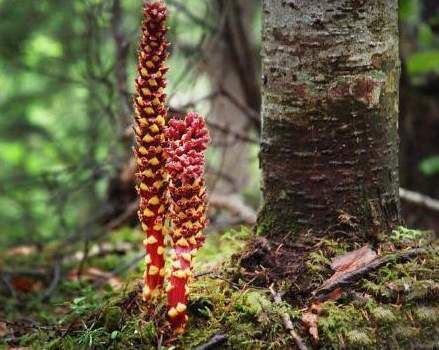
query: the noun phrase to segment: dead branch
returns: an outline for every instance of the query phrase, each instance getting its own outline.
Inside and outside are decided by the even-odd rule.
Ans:
[[[222,344],[227,341],[228,337],[226,335],[222,334],[214,334],[216,335],[212,336],[208,342],[197,347],[193,350],[209,350],[214,348]]]
[[[43,302],[44,301],[48,301],[58,286],[61,278],[61,260],[56,260],[53,269],[53,277],[51,282],[49,286],[44,293],[42,297]]]
[[[430,197],[419,193],[402,188],[401,189],[400,187],[399,192],[401,198],[409,203],[418,205],[430,210],[437,211],[439,211],[439,200]]]
[[[88,259],[96,257],[102,257],[108,255],[124,255],[131,250],[136,249],[133,244],[126,242],[120,242],[115,244],[108,242],[102,242],[104,243],[95,244],[91,246],[87,255]],[[64,258],[64,262],[70,263],[79,262],[84,258],[84,251],[77,251],[71,255]]]
[[[213,129],[217,130],[224,134],[233,136],[235,140],[240,140],[238,141],[246,142],[252,144],[257,144],[258,140],[256,139],[239,132],[231,130],[230,127],[226,126],[221,126],[221,125],[211,121],[207,121],[208,126]]]
[[[220,92],[222,96],[223,96],[228,99],[228,100],[245,114],[246,114],[250,121],[258,132],[259,134],[260,126],[260,116],[259,112],[248,106],[243,104],[227,91],[221,90]]]
[[[4,294],[8,297],[15,297],[16,295],[15,291],[13,287],[10,283],[9,278],[7,278],[4,276],[0,275],[0,293],[3,288]]]
[[[126,209],[122,214],[118,216],[107,224],[106,227],[108,230],[112,230],[116,229],[126,222],[129,219],[135,214],[138,208],[138,201],[136,200],[129,204]]]
[[[115,277],[121,273],[134,267],[145,257],[145,253],[141,252],[133,257],[132,259],[111,272],[104,278],[97,280],[93,285],[94,288],[99,288],[106,284],[109,279]]]
[[[240,218],[243,223],[250,224],[254,224],[256,221],[256,213],[253,208],[250,207],[246,204],[243,201],[239,196],[230,195],[226,195],[214,194],[209,199],[210,206],[227,210],[234,215]]]
[[[115,46],[115,64],[116,86],[117,92],[119,96],[119,106],[121,109],[124,125],[130,125],[130,118],[132,110],[130,102],[130,97],[127,86],[128,77],[127,70],[127,63],[129,50],[129,40],[127,40],[126,36],[122,29],[122,19],[123,15],[120,0],[113,0],[112,9],[111,27],[112,31],[113,39]]]
[[[282,313],[281,315],[283,322],[284,326],[289,332],[298,348],[301,350],[308,350],[307,346],[304,344],[303,340],[300,336],[294,329],[294,327],[289,315],[286,313]],[[269,288],[269,289],[273,297],[274,302],[278,304],[282,303],[282,300],[281,295],[274,290],[274,289],[272,284]]]
[[[341,274],[339,278],[329,280],[325,282],[313,292],[313,295],[321,299],[325,299],[325,296],[332,291],[338,288],[343,288],[351,285],[365,276],[390,262],[397,262],[406,261],[413,257],[425,252],[425,249],[418,248],[420,249],[412,249],[399,252],[376,258],[367,264],[353,271]]]
[[[197,25],[198,25],[211,31],[215,31],[216,29],[215,27],[204,19],[193,14],[187,7],[183,5],[183,2],[176,1],[172,0],[168,0],[167,3],[171,6],[172,6],[177,10],[186,15],[191,21]]]

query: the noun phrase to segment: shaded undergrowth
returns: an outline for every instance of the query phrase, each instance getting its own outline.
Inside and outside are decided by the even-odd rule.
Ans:
[[[377,247],[381,255],[412,248],[422,248],[422,252],[411,260],[404,262],[392,261],[326,300],[318,301],[311,292],[332,274],[329,266],[331,259],[358,247],[352,246],[335,239],[328,239],[312,242],[308,248],[298,249],[292,258],[288,258],[277,245],[259,247],[272,257],[277,254],[285,269],[281,270],[273,263],[269,266],[264,255],[248,260],[257,243],[253,240],[248,249],[218,266],[219,261],[206,267],[206,262],[214,257],[218,241],[208,246],[197,267],[197,276],[191,284],[190,320],[186,334],[178,339],[173,336],[165,319],[165,300],[151,308],[140,301],[139,270],[127,277],[123,287],[116,291],[109,289],[98,292],[92,288],[85,289],[70,302],[61,304],[63,310],[58,317],[51,316],[12,340],[11,345],[40,349],[193,349],[208,342],[214,335],[225,335],[225,341],[218,345],[217,349],[287,349],[295,346],[289,332],[284,329],[283,316],[287,314],[309,349],[437,349],[439,344],[439,247],[430,233],[400,228]],[[320,310],[317,319],[318,338],[309,334],[302,321],[303,314],[317,305]],[[275,304],[266,283],[273,285],[274,289],[282,294],[283,302]],[[293,270],[299,260],[300,270]],[[241,243],[235,243],[234,249],[241,247]],[[230,256],[232,248],[223,257]]]

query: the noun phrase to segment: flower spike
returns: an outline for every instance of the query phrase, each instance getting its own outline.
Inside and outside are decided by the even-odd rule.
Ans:
[[[160,1],[145,5],[141,39],[139,44],[138,59],[138,76],[136,80],[135,113],[135,125],[134,129],[136,141],[135,153],[137,164],[138,191],[140,198],[140,204],[138,214],[142,229],[146,235],[144,242],[146,252],[143,297],[145,301],[157,296],[163,288],[165,259],[164,255],[165,217],[168,206],[167,196],[168,178],[165,166],[166,159],[163,146],[165,142],[165,128],[167,113],[165,105],[166,94],[164,92],[166,85],[165,75],[168,69],[164,64],[168,56],[167,49],[169,45],[166,38],[166,21],[167,11],[165,5]]]
[[[172,272],[167,290],[168,294],[168,317],[172,327],[179,333],[183,333],[188,319],[186,312],[188,297],[188,283],[191,277],[193,262],[197,251],[204,242],[203,230],[207,223],[206,215],[207,205],[204,175],[204,165],[205,161],[204,152],[209,141],[209,134],[203,117],[195,113],[188,113],[184,120],[171,119],[166,133],[168,144],[166,149],[168,156],[166,167],[170,177],[169,191],[170,195],[170,215],[173,226],[171,236],[173,249],[172,260]]]

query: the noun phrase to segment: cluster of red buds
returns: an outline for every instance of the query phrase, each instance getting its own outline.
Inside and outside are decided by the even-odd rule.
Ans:
[[[167,14],[165,5],[161,1],[145,5],[141,39],[138,58],[138,75],[136,82],[135,110],[136,114],[135,129],[136,143],[135,154],[137,162],[138,193],[141,199],[138,213],[142,228],[146,235],[144,242],[146,250],[146,267],[144,277],[143,300],[147,301],[158,297],[163,289],[165,273],[165,252],[166,218],[171,220],[170,241],[172,249],[172,270],[166,290],[168,294],[168,317],[172,327],[178,333],[183,333],[187,321],[188,283],[192,274],[193,259],[204,241],[203,230],[207,224],[206,213],[207,207],[204,174],[205,152],[209,139],[208,131],[203,117],[195,113],[188,113],[184,120],[171,119],[166,127],[167,113],[164,89],[166,85],[165,74],[168,69],[164,63],[168,55],[165,22]]]
[[[146,235],[144,242],[146,253],[146,267],[144,277],[143,297],[145,301],[158,296],[163,286],[165,273],[164,240],[166,230],[165,221],[168,204],[168,177],[165,167],[166,159],[164,147],[165,141],[165,129],[167,110],[165,103],[166,96],[164,92],[166,85],[165,74],[168,70],[164,62],[168,56],[167,49],[169,45],[166,38],[166,7],[160,2],[145,5],[142,29],[142,38],[140,42],[138,56],[138,76],[136,80],[136,86],[135,109],[136,117],[134,130],[136,138],[135,154],[137,162],[138,191],[140,198],[140,204],[138,214],[142,228]]]
[[[184,120],[171,120],[167,129],[168,148],[166,148],[168,156],[166,167],[170,177],[169,189],[170,197],[170,215],[173,226],[171,233],[173,251],[172,256],[172,273],[167,288],[169,309],[168,314],[171,325],[179,333],[183,333],[187,319],[186,310],[188,298],[188,283],[192,274],[193,259],[204,241],[203,230],[207,223],[206,213],[207,207],[204,174],[204,155],[209,139],[208,131],[203,117],[195,113],[188,113]]]

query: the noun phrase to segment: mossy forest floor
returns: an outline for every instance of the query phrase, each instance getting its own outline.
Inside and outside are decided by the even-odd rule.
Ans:
[[[3,272],[0,302],[0,349],[20,348],[39,349],[244,349],[296,349],[296,343],[285,326],[285,314],[289,317],[294,328],[308,349],[439,349],[439,246],[431,233],[401,228],[388,235],[384,243],[375,246],[381,256],[420,247],[418,255],[404,261],[392,260],[347,287],[319,300],[312,293],[333,274],[330,268],[331,259],[359,247],[336,239],[302,240],[286,248],[280,244],[268,247],[265,241],[254,236],[246,230],[226,232],[222,235],[211,235],[198,258],[194,279],[191,284],[190,320],[186,334],[178,339],[172,335],[165,318],[165,300],[152,308],[140,301],[140,280],[143,263],[132,260],[138,252],[96,255],[81,266],[83,278],[77,279],[72,271],[51,290],[55,278],[42,279],[37,272],[48,264],[48,257],[37,251],[4,253],[0,268]],[[132,242],[133,246],[141,240],[137,234],[124,230],[113,234],[114,242]],[[134,269],[120,278],[107,272],[121,271],[131,261],[135,262]],[[62,273],[78,267],[78,261],[66,261],[61,268]],[[273,291],[282,295],[282,302],[273,301]],[[217,340],[215,347],[206,346],[213,337]],[[109,280],[113,286],[103,284]]]

